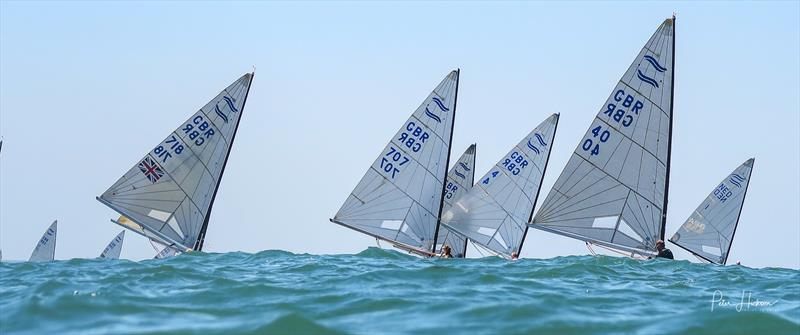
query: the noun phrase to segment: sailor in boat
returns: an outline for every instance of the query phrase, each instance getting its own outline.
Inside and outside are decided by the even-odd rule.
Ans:
[[[518,260],[518,253],[515,251],[511,253],[511,260]]]
[[[452,253],[451,255],[451,250],[450,246],[445,244],[442,248],[442,253],[440,257],[441,258],[453,258]]]
[[[659,258],[674,259],[672,252],[668,249],[665,248],[665,242],[662,240],[657,240],[656,243],[656,248],[658,252],[658,253],[656,257]]]

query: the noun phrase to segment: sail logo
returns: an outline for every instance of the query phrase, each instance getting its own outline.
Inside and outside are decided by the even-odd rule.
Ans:
[[[743,177],[737,174],[732,174],[730,178],[729,179],[730,183],[740,188],[742,187],[741,183],[745,181],[746,179]]]
[[[149,180],[153,183],[156,183],[164,174],[164,172],[158,164],[149,156],[146,156],[138,165],[139,169],[145,176]]]
[[[220,109],[219,104],[219,100],[215,106],[215,113],[226,123],[230,122],[226,114]],[[229,108],[232,112],[238,112],[238,108],[237,110],[234,104],[235,100],[227,96],[223,96],[223,99],[226,103]]]
[[[537,155],[542,153],[541,152],[529,139],[527,142],[527,147],[529,148],[537,154]],[[540,133],[535,133],[534,136],[539,144],[542,146],[547,146],[547,145]]]
[[[429,110],[428,106],[426,106],[425,109],[425,115],[439,123],[442,121],[440,117]],[[449,110],[438,97],[432,97],[432,101],[439,107],[439,109],[445,112],[449,111]]]
[[[540,150],[529,141],[531,140],[528,140],[527,145],[527,147],[534,151],[536,154],[540,154]]]
[[[637,69],[637,77],[642,81],[656,88],[660,87],[658,83],[655,79],[650,77],[645,74],[639,69]],[[648,61],[653,67],[657,72],[661,73],[665,72],[668,68],[663,67],[655,58],[649,55],[645,55],[644,60]]]
[[[660,65],[660,63],[653,57],[649,55],[647,55],[643,57],[646,60],[651,64],[652,64],[655,69],[659,72],[664,72],[668,69]]]
[[[689,231],[693,232],[697,234],[703,234],[705,231],[705,224],[696,221],[694,218],[690,218],[683,227],[684,228]]]

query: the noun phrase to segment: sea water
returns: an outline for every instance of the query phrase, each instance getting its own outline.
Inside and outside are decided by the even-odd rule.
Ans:
[[[313,255],[274,251],[255,253],[190,253],[164,260],[141,261],[77,259],[47,263],[0,262],[0,334],[52,334],[71,333],[92,334],[165,333],[226,334],[243,333],[266,334],[516,334],[800,334],[800,270],[776,268],[753,269],[743,266],[721,266],[662,260],[643,261],[619,257],[578,256],[510,261],[495,257],[476,259],[422,259],[398,252],[372,248],[355,255]]]

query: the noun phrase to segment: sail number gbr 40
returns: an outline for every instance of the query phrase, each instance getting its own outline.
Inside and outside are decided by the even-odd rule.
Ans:
[[[635,118],[643,108],[645,106],[642,100],[627,93],[622,89],[618,89],[611,97],[603,114],[607,116],[607,122],[615,122],[627,128],[634,123]],[[611,133],[601,123],[592,128],[590,133],[587,134],[588,138],[583,141],[581,147],[584,151],[588,151],[592,156],[600,154],[600,145],[607,142],[611,138]],[[618,127],[621,132],[623,127]]]

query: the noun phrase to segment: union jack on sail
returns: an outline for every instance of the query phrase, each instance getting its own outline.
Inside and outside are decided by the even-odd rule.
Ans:
[[[141,171],[152,183],[156,183],[164,174],[163,170],[161,168],[150,156],[146,156],[139,164],[138,166]]]

